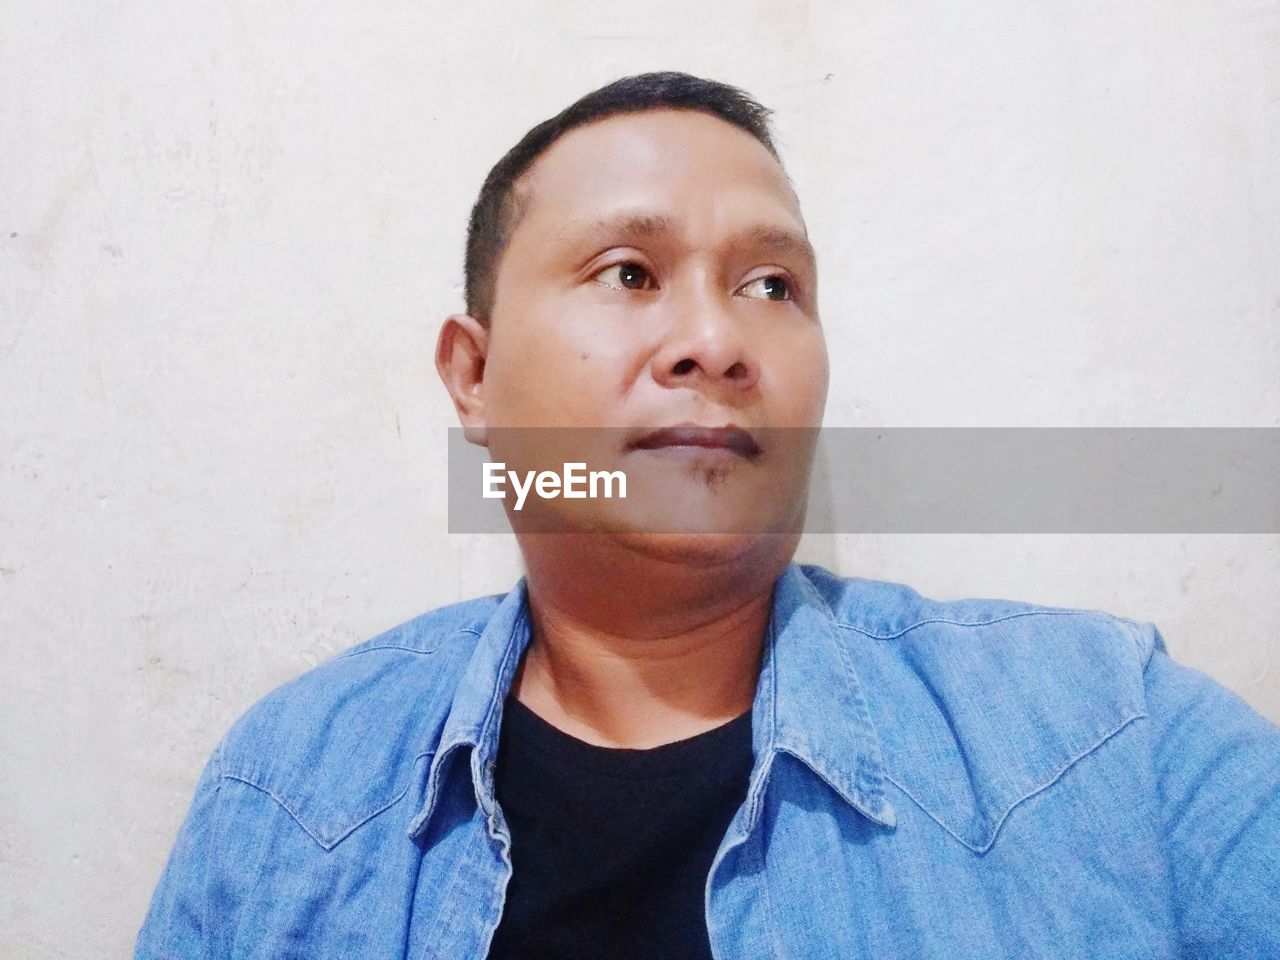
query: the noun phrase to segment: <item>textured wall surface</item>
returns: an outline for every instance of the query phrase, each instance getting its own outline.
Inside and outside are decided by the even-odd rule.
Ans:
[[[834,378],[827,423],[863,426],[1280,426],[1280,24],[1275,3],[1250,0],[1047,3],[689,2],[520,4],[46,2],[0,8],[0,918],[0,958],[125,957],[204,760],[230,722],[266,691],[344,647],[437,604],[509,587],[520,571],[510,539],[446,535],[442,451],[453,413],[430,361],[439,320],[459,307],[464,219],[487,168],[530,126],[598,84],[641,69],[679,68],[741,84],[776,110],[779,137],[819,252]],[[1280,721],[1280,538],[1272,536],[917,536],[815,537],[803,554],[849,574],[904,581],[933,596],[988,595],[1100,608],[1157,622],[1177,659],[1205,670]]]

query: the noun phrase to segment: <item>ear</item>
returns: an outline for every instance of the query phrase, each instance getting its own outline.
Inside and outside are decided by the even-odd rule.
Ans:
[[[466,314],[453,314],[446,318],[438,337],[435,360],[438,373],[453,401],[467,441],[480,446],[488,446],[484,402],[484,375],[490,332],[478,319]]]

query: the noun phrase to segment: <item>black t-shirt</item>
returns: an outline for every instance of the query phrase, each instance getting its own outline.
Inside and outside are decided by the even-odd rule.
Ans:
[[[513,873],[507,889],[503,914],[491,946],[489,960],[625,960],[629,958],[688,960],[711,957],[704,913],[704,891],[712,860],[745,793],[752,762],[750,712],[698,736],[649,749],[626,749],[595,746],[557,729],[510,695],[505,703],[495,775],[496,795],[511,832]]]

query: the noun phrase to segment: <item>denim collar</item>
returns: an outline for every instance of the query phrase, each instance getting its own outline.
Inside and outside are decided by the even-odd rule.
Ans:
[[[756,756],[748,796],[759,797],[777,754],[784,753],[797,759],[861,814],[885,827],[894,827],[895,813],[885,796],[881,748],[858,677],[829,607],[797,564],[791,563],[777,580],[752,712],[753,748]],[[408,827],[411,838],[424,834],[442,791],[442,780],[457,766],[450,761],[454,753],[470,747],[469,767],[476,798],[492,827],[496,814],[494,778],[502,707],[531,636],[526,581],[523,577],[496,608],[479,637],[463,673],[429,767],[424,802]],[[754,824],[760,804],[754,803],[745,824],[748,831]]]

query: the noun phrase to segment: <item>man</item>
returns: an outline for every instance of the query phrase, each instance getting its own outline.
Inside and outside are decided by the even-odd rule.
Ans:
[[[600,500],[557,515],[557,533],[533,533],[508,506],[528,573],[510,593],[438,609],[350,650],[264,698],[231,729],[206,767],[138,938],[137,957],[473,958],[1280,957],[1280,732],[1224,688],[1169,659],[1156,627],[1103,613],[995,600],[932,601],[899,584],[842,577],[791,562],[804,509],[804,442],[780,456],[777,437],[808,437],[821,421],[829,369],[815,299],[816,270],[799,206],[770,140],[765,111],[738,89],[670,72],[627,78],[594,92],[529,133],[490,173],[473,212],[467,251],[467,312],[447,318],[436,359],[469,441],[516,454],[531,429],[592,427],[619,441],[601,453],[663,493],[640,508]]]

